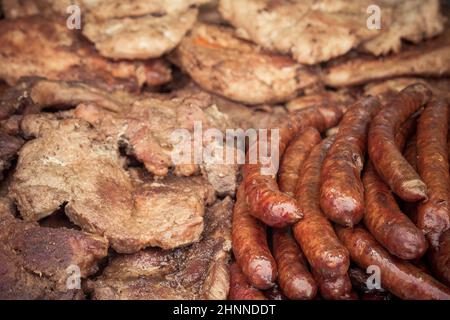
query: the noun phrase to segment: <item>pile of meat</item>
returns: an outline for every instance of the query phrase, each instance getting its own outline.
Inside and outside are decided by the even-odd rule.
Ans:
[[[277,282],[285,296],[291,299],[313,299],[317,294],[326,299],[354,299],[360,296],[365,299],[386,299],[391,294],[403,299],[450,299],[450,279],[449,150],[448,146],[449,106],[446,100],[436,96],[422,83],[410,85],[398,93],[391,93],[382,103],[378,97],[362,97],[348,107],[344,114],[337,107],[307,108],[301,110],[289,125],[281,128],[280,151],[283,155],[278,177],[261,175],[262,164],[244,164],[242,172],[243,176],[234,210],[232,231],[233,249],[237,264],[232,269],[230,297],[234,299],[266,299],[261,290],[271,289]],[[378,273],[378,286],[371,287],[365,270]],[[339,129],[322,139],[321,132],[339,123]],[[267,226],[271,227],[271,250],[267,240]]]
[[[449,9],[440,0],[167,0],[4,0],[0,2],[0,241],[0,299],[429,299],[450,299],[450,263],[449,162],[450,44]],[[270,137],[279,137],[278,155],[269,154],[276,171],[267,175],[266,160],[238,162],[273,146],[245,136],[264,128]],[[181,142],[173,133],[183,131],[184,163],[173,156]],[[246,143],[229,145],[225,134],[241,132]],[[223,138],[211,139],[197,134],[198,123],[202,130],[221,134]],[[197,157],[214,149],[214,158]]]

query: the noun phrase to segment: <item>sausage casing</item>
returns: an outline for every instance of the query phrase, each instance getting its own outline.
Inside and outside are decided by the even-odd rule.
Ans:
[[[307,300],[312,299],[315,297],[317,290],[317,286],[314,279],[308,270],[307,263],[300,249],[288,230],[284,229],[273,229],[273,247],[274,255],[278,268],[278,282],[285,296],[294,300]]]
[[[294,235],[312,268],[318,275],[319,282],[323,282],[329,279],[334,279],[340,276],[346,275],[350,263],[348,251],[340,242],[337,237],[331,224],[321,211],[319,202],[320,190],[320,172],[323,161],[331,145],[334,141],[334,137],[329,137],[314,147],[303,166],[296,192],[296,197],[299,201],[304,216],[302,220],[295,224],[293,228]]]
[[[263,165],[259,160],[255,163],[245,163],[242,168],[243,183],[247,202],[249,206],[251,214],[268,225],[274,227],[284,227],[297,221],[301,218],[301,212],[295,199],[280,191],[277,183],[275,179],[276,175],[263,174]],[[279,131],[279,151],[277,156],[281,157],[294,136],[308,127],[315,127],[319,132],[336,125],[342,116],[343,107],[327,107],[317,108],[313,107],[302,109],[291,114],[289,121],[281,125]],[[248,155],[253,153],[259,149],[259,141],[249,148],[247,159],[249,159]]]
[[[268,247],[266,229],[264,224],[250,215],[248,209],[242,187],[238,189],[237,199],[234,207],[233,216],[232,232],[233,252],[237,262],[250,283],[255,287],[262,290],[270,288],[274,285],[277,274],[277,269],[275,261]]]
[[[369,97],[361,99],[351,106],[349,110],[345,113],[339,127],[335,142],[330,149],[322,167],[321,175],[322,177],[320,202],[322,210],[329,219],[344,226],[352,226],[358,223],[362,219],[364,212],[364,190],[361,179],[361,174],[364,164],[366,148],[366,141],[370,122],[372,118],[379,110],[381,105],[377,99],[373,97]]]
[[[376,170],[379,175],[401,199],[412,202],[427,199],[427,191],[426,184],[422,181],[417,173],[405,159],[398,148],[395,143],[395,134],[403,123],[420,108],[428,102],[431,96],[431,92],[428,88],[421,84],[413,84],[404,89],[392,99],[386,105],[374,118],[370,126],[368,138],[368,153]]]
[[[432,299],[450,299],[450,289],[432,277],[411,264],[405,261],[392,256],[361,226],[358,226],[352,229],[348,228],[338,227],[336,231],[338,236],[349,251],[353,261],[357,263],[361,268],[365,269],[371,266],[379,267],[381,284],[383,288],[385,288],[401,299],[423,300]]]
[[[299,173],[301,166],[308,155],[313,146],[319,143],[321,140],[320,132],[316,129],[312,127],[307,128],[294,138],[287,148],[282,159],[278,176],[278,181],[280,190],[292,196],[294,195],[295,190],[299,176]]]
[[[432,248],[430,254],[430,263],[434,273],[439,279],[449,286],[450,286],[450,230],[448,230],[442,234],[440,238],[439,247],[437,248]]]
[[[242,271],[237,263],[232,263],[230,267],[230,288],[228,298],[230,300],[267,300],[263,293],[259,290],[253,287],[248,283],[246,278]]]
[[[364,223],[373,236],[392,254],[403,259],[415,259],[419,258],[424,254],[428,247],[427,242],[423,234],[409,218],[400,209],[390,189],[381,179],[375,171],[369,159],[363,177],[365,193],[366,212],[364,216]],[[409,119],[399,131],[396,136],[396,143],[399,150],[403,150],[406,140],[414,129],[415,125],[415,119]]]
[[[427,236],[432,246],[438,246],[441,234],[450,227],[449,204],[449,191],[450,193],[449,178],[448,149],[447,142],[448,122],[449,110],[446,101],[437,99],[429,102],[419,118],[417,129],[417,167],[419,174],[428,187],[428,200],[424,203],[418,204],[417,225]]]

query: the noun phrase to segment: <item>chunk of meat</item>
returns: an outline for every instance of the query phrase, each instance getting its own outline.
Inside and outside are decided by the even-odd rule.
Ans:
[[[187,11],[179,14],[156,16],[150,14],[137,17],[128,17],[103,20],[89,19],[84,26],[82,31],[85,36],[94,43],[101,55],[107,57],[115,59],[140,59],[157,58],[170,51],[177,45],[186,33],[191,29],[195,22],[197,17],[197,9],[192,8]]]
[[[401,52],[381,58],[361,55],[351,55],[332,63],[326,68],[323,80],[327,85],[334,87],[342,87],[367,83],[373,81],[397,77],[414,76],[433,76],[440,77],[450,75],[450,29],[447,25],[444,33],[438,37],[434,38],[418,45],[412,45],[406,46]]]
[[[26,135],[37,137],[24,145],[19,154],[19,159],[9,193],[16,201],[22,217],[29,221],[35,221],[50,215],[65,204],[65,211],[72,222],[89,232],[106,236],[115,250],[119,252],[133,253],[147,246],[157,246],[168,249],[189,244],[199,239],[204,225],[203,217],[206,205],[214,200],[214,190],[202,177],[183,178],[169,177],[163,181],[155,182],[133,178],[123,168],[117,145],[112,139],[106,138],[81,119],[57,119],[56,114],[27,115],[22,122],[22,129]]]
[[[272,103],[286,101],[296,96],[299,91],[317,82],[317,77],[313,71],[297,63],[289,57],[263,52],[255,45],[235,37],[231,28],[215,25],[198,23],[181,42],[171,57],[173,61],[189,74],[196,83],[204,89],[235,101],[250,104]]]
[[[402,45],[402,40],[407,40],[411,42],[418,43],[425,39],[431,38],[441,33],[444,29],[445,17],[441,14],[439,0],[429,0],[425,1],[419,0],[381,0],[382,27],[383,32],[378,36],[363,43],[362,48],[377,56],[386,54],[392,52],[400,52]],[[393,19],[391,24],[386,26],[384,19],[384,10],[386,6],[393,6]]]
[[[402,39],[417,42],[435,36],[443,31],[445,19],[440,11],[439,0],[426,1],[416,0],[364,0],[340,1],[318,0],[283,0],[279,1],[267,0],[248,0],[244,1],[220,0],[220,10],[225,19],[232,23],[237,29],[237,34],[246,39],[252,40],[266,49],[291,54],[299,63],[312,64],[326,61],[344,54],[354,48],[361,47],[372,54],[379,55],[401,50]],[[375,4],[381,13],[381,23],[380,28],[369,28],[369,23],[373,22],[374,13],[373,8]]]
[[[379,35],[380,30],[368,30],[366,23],[367,16],[366,8],[375,2],[371,0],[333,1],[296,0],[292,1],[254,0],[237,1],[229,0],[220,0],[220,11],[226,20],[232,23],[237,29],[237,34],[246,39],[252,40],[266,49],[292,55],[298,62],[306,64],[316,64],[344,54],[364,41]],[[392,12],[391,8],[383,8],[383,23],[390,23]]]
[[[107,255],[108,243],[104,238],[79,231],[66,229],[53,229],[41,227],[34,223],[22,221],[14,218],[11,213],[5,212],[6,207],[1,205],[4,201],[0,200],[0,299],[84,299],[84,293],[77,284],[76,272],[80,272],[79,277],[84,278],[93,274],[98,270],[97,263]]]
[[[92,299],[141,299],[145,300],[160,299],[226,299],[229,289],[229,276],[228,263],[230,258],[231,242],[231,216],[233,201],[228,197],[210,207],[205,215],[205,229],[202,239],[191,246],[170,251],[162,251],[158,249],[147,249],[131,255],[121,255],[113,258],[101,276],[94,281],[90,282],[88,286],[92,291]]]
[[[0,79],[4,80],[11,85],[15,84],[23,76],[40,76],[55,80],[81,81],[85,83],[110,90],[117,89],[124,89],[130,91],[138,91],[141,86],[146,83],[151,86],[158,85],[168,82],[171,77],[171,71],[163,60],[151,60],[143,62],[137,61],[132,62],[128,61],[113,62],[101,57],[87,41],[82,38],[78,30],[70,30],[63,19],[44,18],[36,16],[16,19],[8,19],[0,20],[0,63],[2,67],[0,71]]]
[[[219,194],[234,194],[236,186],[237,172],[237,167],[235,163],[229,164],[225,161],[226,154],[234,149],[222,143],[222,139],[210,141],[202,138],[204,130],[215,129],[224,132],[228,128],[232,128],[232,124],[224,114],[218,111],[216,106],[212,104],[208,94],[199,92],[171,98],[163,97],[152,97],[140,99],[125,107],[118,113],[110,112],[93,104],[81,104],[75,110],[75,116],[86,120],[108,135],[119,141],[127,147],[127,152],[135,156],[139,161],[143,162],[148,171],[160,177],[166,176],[170,168],[174,167],[174,174],[180,176],[189,176],[197,172],[200,168],[205,176]],[[198,158],[198,150],[206,151],[202,147],[217,152],[206,158],[204,151],[202,157]],[[198,130],[202,130],[200,139],[198,137]]]
[[[79,82],[69,82],[49,80],[37,77],[27,77],[20,80],[15,86],[8,88],[0,98],[0,120],[7,119],[14,114],[26,114],[37,113],[44,109],[65,109],[76,106],[81,103],[94,103],[106,109],[118,112],[128,103],[134,101],[136,97],[126,92],[120,91],[110,93]]]

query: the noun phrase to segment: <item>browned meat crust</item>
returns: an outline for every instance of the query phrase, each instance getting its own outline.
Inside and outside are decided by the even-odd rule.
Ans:
[[[98,55],[93,47],[81,38],[78,30],[71,30],[67,28],[64,20],[58,20],[34,16],[25,18],[0,20],[0,63],[2,67],[0,71],[0,78],[4,80],[11,85],[15,84],[22,76],[40,76],[55,80],[82,81],[88,84],[110,90],[115,89],[125,89],[129,91],[136,91],[145,83],[152,85],[159,85],[169,81],[171,76],[169,67],[162,60],[152,60],[144,62],[130,62],[126,61],[112,62]]]
[[[89,276],[97,271],[97,262],[107,255],[108,244],[105,238],[74,230],[64,229],[53,229],[41,227],[34,223],[26,222],[16,219],[9,213],[5,201],[0,199],[0,299],[84,299],[83,291],[74,287],[68,287],[67,283],[77,285],[71,282],[72,268],[78,267],[82,278]]]
[[[174,174],[180,176],[189,176],[197,173],[200,169],[202,173],[214,187],[218,194],[234,194],[237,180],[237,164],[215,163],[207,159],[197,162],[193,159],[194,154],[192,150],[190,162],[182,163],[175,163],[172,154],[175,143],[171,136],[174,131],[181,128],[191,133],[190,139],[184,143],[194,147],[194,125],[201,123],[203,130],[214,128],[222,131],[233,126],[225,115],[219,112],[208,94],[199,92],[196,93],[188,93],[172,98],[162,97],[150,97],[137,100],[117,113],[110,112],[93,104],[81,104],[75,110],[75,116],[86,120],[114,139],[127,147],[127,152],[133,155],[144,164],[147,170],[157,176],[163,177],[168,174],[170,168],[174,168]],[[217,150],[226,150],[227,146],[216,145]],[[204,140],[203,147],[213,146]]]
[[[192,79],[204,89],[236,101],[251,104],[271,103],[285,101],[294,97],[301,90],[315,83],[318,79],[313,72],[287,57],[263,52],[255,45],[235,37],[231,28],[205,24],[197,24],[182,41],[172,56],[173,61],[192,77]]]
[[[233,202],[230,198],[226,198],[209,208],[205,216],[205,230],[201,240],[189,247],[168,251],[162,251],[158,249],[149,249],[130,255],[121,255],[113,258],[100,277],[88,285],[92,291],[92,298],[97,299],[141,299],[145,300],[154,299],[226,299],[229,289],[229,273],[227,265],[230,257],[231,241],[231,215]]]
[[[182,178],[171,177],[163,181],[155,182],[133,178],[123,168],[123,162],[119,155],[117,144],[89,126],[85,121],[78,119],[66,119],[58,120],[54,114],[27,115],[22,121],[22,129],[25,135],[37,137],[24,145],[19,154],[19,159],[10,190],[11,195],[16,201],[21,214],[25,220],[36,221],[53,213],[64,204],[66,213],[71,221],[90,232],[107,236],[116,251],[131,253],[148,246],[158,246],[167,249],[189,244],[198,240],[203,229],[203,217],[206,205],[214,200],[214,190],[202,177]]]
[[[192,8],[183,13],[176,14],[157,16],[150,14],[137,17],[131,17],[117,18],[105,20],[89,19],[83,27],[83,35],[93,42],[100,53],[103,56],[115,59],[140,59],[157,58],[170,51],[179,43],[187,31],[191,29],[195,22],[197,17],[197,9]]]
[[[450,75],[450,28],[447,27],[444,33],[438,37],[427,41],[421,44],[406,46],[401,52],[381,58],[376,58],[369,56],[350,55],[345,58],[330,64],[330,66],[326,68],[323,80],[327,85],[335,87],[341,87],[367,83],[371,81],[391,78],[395,77],[414,76],[446,76]]]
[[[420,0],[363,0],[341,0],[337,1],[319,0],[246,0],[242,1],[226,0],[220,0],[220,10],[225,19],[232,23],[236,28],[239,36],[257,43],[266,49],[292,55],[298,62],[306,64],[314,64],[326,61],[344,54],[354,48],[360,47],[376,55],[386,54],[392,51],[399,52],[403,39],[416,42],[435,36],[443,31],[445,18],[440,14],[439,0],[424,1]],[[381,29],[368,29],[371,15],[369,9],[376,4],[381,10]]]

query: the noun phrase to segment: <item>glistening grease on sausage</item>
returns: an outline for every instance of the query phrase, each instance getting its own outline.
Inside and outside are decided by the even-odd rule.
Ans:
[[[390,189],[381,179],[377,174],[369,159],[363,177],[365,193],[366,212],[364,218],[364,223],[373,236],[392,254],[403,259],[416,259],[422,256],[428,248],[426,239],[423,234],[405,214],[400,209]],[[403,150],[406,140],[415,128],[415,119],[409,119],[396,135],[396,143],[399,150]]]
[[[450,289],[432,277],[411,264],[405,261],[392,256],[360,225],[352,229],[350,228],[337,227],[336,231],[339,238],[348,249],[350,253],[352,260],[358,264],[361,268],[365,269],[371,266],[375,266],[379,268],[381,283],[382,287],[387,289],[395,295],[402,299],[424,300],[427,299],[450,299]]]
[[[253,217],[249,214],[248,207],[245,201],[245,196],[241,185],[238,190],[236,203],[234,207],[232,223],[232,232],[233,252],[237,262],[250,283],[257,288],[262,290],[270,288],[274,285],[277,274],[277,269],[275,261],[268,247],[266,229],[265,225]]]
[[[248,283],[246,278],[242,271],[237,263],[232,263],[230,267],[230,288],[228,298],[230,300],[267,300],[263,293],[259,290],[253,287]]]
[[[287,227],[282,229],[273,229],[273,236],[272,240],[274,256],[276,260],[278,268],[278,282],[284,294],[290,299],[300,300],[311,299],[315,297],[317,290],[316,282],[308,270],[307,263],[301,250],[290,233]],[[283,156],[278,179],[281,191],[290,195],[294,194],[298,181],[300,169],[313,147],[321,141],[321,137],[319,131],[313,127],[309,127],[296,136],[286,150]]]
[[[350,261],[348,251],[340,242],[337,237],[331,224],[321,211],[319,202],[320,190],[320,172],[322,164],[330,147],[334,141],[334,137],[329,137],[314,147],[303,166],[296,192],[296,197],[305,216],[293,228],[295,238],[300,245],[305,255],[313,270],[319,275],[318,279],[320,287],[326,281],[340,277],[346,277]],[[335,288],[332,292],[338,292],[341,296],[343,291],[345,296],[351,293],[344,288]],[[347,282],[342,281],[342,286]],[[332,297],[337,299],[342,297]]]
[[[299,173],[301,166],[305,160],[313,146],[319,143],[321,140],[320,132],[316,129],[312,127],[307,128],[294,138],[287,148],[282,159],[278,176],[278,183],[281,191],[293,196],[296,188],[299,176]]]
[[[312,299],[315,297],[317,290],[316,282],[308,270],[307,263],[300,249],[288,230],[282,229],[273,229],[273,249],[278,268],[278,282],[285,296],[294,300],[307,300]]]
[[[400,198],[406,201],[414,201],[425,200],[427,197],[427,191],[426,184],[422,181],[417,173],[404,158],[395,144],[395,135],[403,123],[420,108],[426,104],[431,98],[431,92],[428,88],[421,84],[413,84],[404,89],[387,103],[385,107],[375,116],[370,126],[368,140],[368,151],[371,160],[377,172],[380,176]]]
[[[301,212],[296,200],[288,195],[280,191],[276,180],[276,173],[270,175],[262,173],[264,165],[259,160],[255,163],[247,163],[243,165],[242,170],[243,180],[242,182],[251,214],[268,225],[274,227],[284,227],[297,221],[301,218]],[[296,135],[308,127],[315,127],[318,131],[323,131],[336,125],[342,116],[344,108],[341,106],[317,108],[313,107],[302,109],[291,114],[289,121],[281,125],[279,132],[279,154],[270,156],[282,156],[287,146],[294,137]],[[253,144],[249,149],[248,154],[254,154],[259,148],[259,139],[258,142]]]
[[[366,140],[370,122],[372,118],[379,110],[381,105],[377,99],[373,97],[367,97],[359,100],[351,106],[344,116],[339,126],[339,130],[336,136],[336,140],[330,149],[322,167],[321,176],[322,177],[320,202],[322,210],[329,219],[344,226],[352,226],[358,223],[362,219],[364,212],[364,189],[361,180],[361,174],[364,164],[366,149]]]
[[[448,121],[449,112],[448,105],[445,100],[436,99],[429,102],[419,118],[417,130],[417,167],[419,174],[428,187],[428,200],[424,203],[418,204],[417,224],[420,229],[425,233],[432,246],[437,247],[439,243],[439,238],[443,232],[450,228],[449,203],[449,191],[450,193],[449,178],[448,149],[447,143]]]

